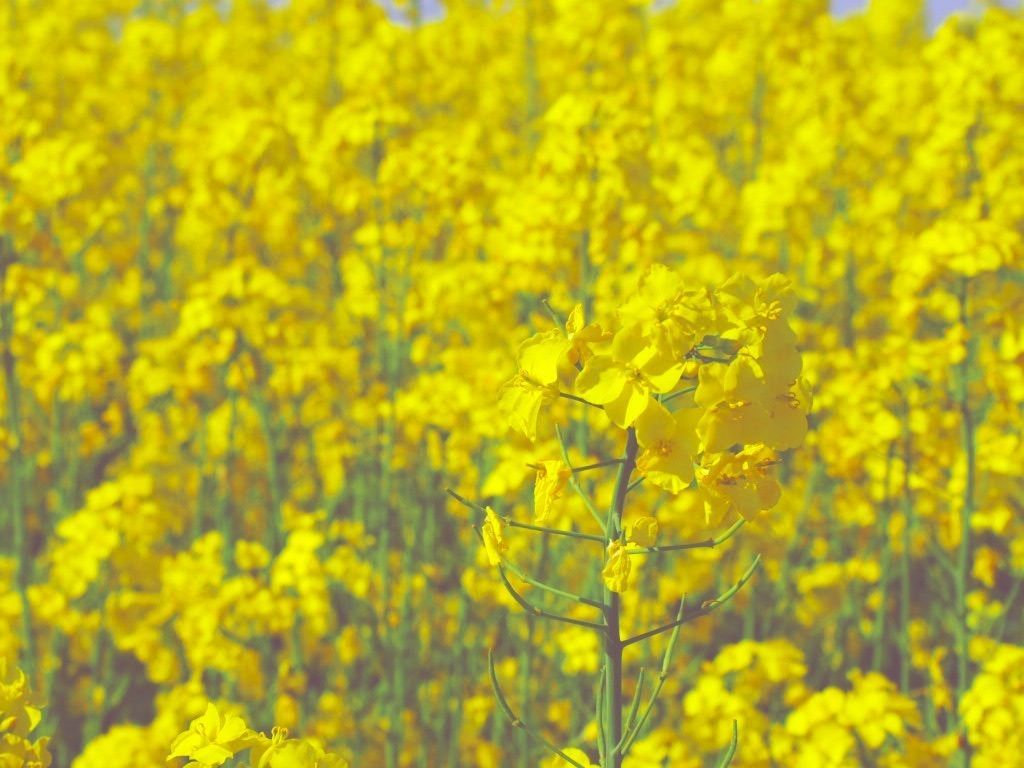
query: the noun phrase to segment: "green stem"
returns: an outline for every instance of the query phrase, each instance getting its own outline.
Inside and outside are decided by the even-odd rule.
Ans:
[[[615,752],[622,739],[623,724],[622,715],[622,654],[624,646],[620,633],[620,595],[605,587],[604,593],[606,625],[604,641],[604,664],[607,670],[605,680],[604,711],[598,712],[598,717],[604,719],[604,739],[607,768],[621,768],[622,756]],[[613,501],[609,509],[605,528],[610,542],[619,539],[622,529],[622,521],[632,473],[635,468],[639,448],[634,428],[628,428],[623,460],[617,477]]]
[[[589,541],[598,542],[604,544],[606,540],[600,536],[574,531],[544,527],[519,522],[504,516],[500,517],[509,527],[529,530],[546,534],[579,539]]]
[[[891,507],[889,490],[891,481],[896,444],[892,443],[887,454],[883,488],[884,495],[881,506],[882,514],[879,515],[877,533],[879,545],[883,549],[880,560],[879,603],[876,611],[874,632],[873,669],[877,672],[882,672],[885,662],[885,628],[888,611],[888,591],[892,554],[892,548],[888,533],[889,522],[891,514]]]
[[[604,410],[604,406],[601,405],[572,394],[564,392],[559,392],[560,397],[587,405],[596,408]]]
[[[728,590],[715,599],[706,602],[697,610],[670,623],[629,638],[622,642],[623,647],[628,646],[669,630],[708,614],[712,612],[728,601],[749,581],[760,561],[761,556],[757,555],[742,577]]]
[[[510,527],[524,529],[551,535],[555,535],[568,537],[597,542],[603,544],[607,543],[604,537],[580,532],[545,527],[519,522],[507,516],[499,516],[502,521]],[[477,512],[485,513],[486,509],[482,506],[468,500],[450,488],[445,491],[466,507]]]
[[[614,465],[618,465],[622,463],[622,459],[611,459],[587,465],[576,467],[571,470],[574,473],[578,473]]]
[[[910,689],[911,654],[910,620],[911,590],[911,535],[913,519],[913,501],[910,481],[912,461],[912,439],[910,430],[909,403],[907,401],[904,412],[903,480],[901,499],[903,515],[902,547],[900,567],[900,639],[899,643],[900,657],[900,688],[903,693],[909,693]]]
[[[959,407],[961,419],[963,448],[966,465],[966,475],[960,521],[960,539],[957,557],[957,574],[956,585],[958,636],[957,641],[957,703],[961,702],[970,685],[970,668],[969,649],[971,633],[968,620],[967,597],[970,585],[971,559],[971,525],[975,502],[976,462],[975,429],[974,415],[970,402],[969,392],[972,357],[972,341],[970,337],[968,297],[969,293],[969,281],[965,278],[962,283],[959,303],[960,321],[966,334],[968,348],[960,365],[960,378]],[[964,746],[962,766],[970,765],[970,751]]]
[[[535,579],[524,572],[516,565],[507,559],[502,565],[510,570],[519,578],[523,581],[543,590],[547,591],[560,597],[593,607],[603,609],[607,607],[602,603],[571,592],[565,591]]]
[[[602,666],[599,671],[595,694],[595,710],[597,714],[596,721],[598,736],[598,743],[599,759],[602,765],[606,763],[607,753],[605,723],[604,718],[601,714],[605,712],[607,666]]]
[[[504,567],[499,565],[499,573],[506,589],[517,603],[526,611],[532,615],[588,628],[598,631],[603,631],[605,627],[598,623],[552,613],[533,605],[515,589],[507,577]]]
[[[277,553],[283,545],[284,531],[282,516],[282,506],[283,500],[282,485],[277,457],[276,442],[268,403],[262,395],[255,399],[256,408],[267,451],[267,474],[270,493],[270,515],[271,523],[267,528],[268,548],[271,553]]]
[[[664,405],[681,396],[696,391],[697,387],[698,386],[694,385],[679,390],[668,395],[667,395],[661,399],[661,403]]]
[[[730,743],[722,757],[717,764],[717,768],[728,768],[731,764],[737,750],[738,744],[738,722],[733,719],[733,731]]]
[[[580,485],[575,476],[575,473],[571,472],[569,480],[569,484],[576,494],[580,497],[588,511],[600,527],[606,537],[609,531],[589,496]],[[560,428],[556,426],[556,434],[561,450],[563,461],[568,468],[572,471],[573,467],[570,461],[566,444],[562,434]],[[620,474],[623,468],[620,467]]]
[[[658,553],[703,548],[714,548],[729,540],[747,522],[742,517],[720,536],[697,542],[672,545],[656,546],[628,550],[627,553],[631,555],[640,555],[652,553]]]
[[[532,738],[540,743],[548,750],[576,768],[585,768],[581,764],[570,757],[548,740],[540,733],[528,725],[514,713],[502,691],[496,673],[493,657],[493,651],[488,650],[488,660],[489,674],[494,694],[500,708],[513,727],[523,730]]]
[[[632,728],[635,725],[644,684],[646,671],[645,668],[641,667],[638,676],[633,696],[627,716],[624,722],[622,738],[616,747],[616,751],[620,751]]]
[[[7,269],[15,261],[14,254],[8,252],[8,242],[0,239],[0,300],[0,330],[3,346],[1,351],[10,442],[8,459],[9,465],[8,512],[11,522],[11,546],[15,564],[15,584],[21,603],[21,636],[25,668],[34,673],[34,640],[32,631],[31,608],[27,595],[31,560],[27,550],[26,527],[23,486],[26,465],[24,459],[24,437],[21,430],[20,391],[13,348],[15,314],[13,298],[7,297]]]
[[[624,734],[622,744],[619,750],[623,758],[627,755],[632,744],[641,732],[649,717],[667,679],[672,656],[680,634],[681,622],[685,612],[685,596],[680,602],[676,620],[679,622],[673,629],[664,652],[657,682],[650,696],[643,712],[633,726]]]

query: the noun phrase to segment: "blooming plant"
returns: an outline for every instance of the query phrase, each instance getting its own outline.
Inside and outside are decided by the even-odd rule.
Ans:
[[[780,491],[773,472],[781,460],[780,451],[797,447],[806,433],[807,395],[799,377],[801,365],[795,337],[787,321],[795,306],[794,294],[780,274],[758,283],[739,275],[713,290],[688,288],[681,276],[659,264],[647,270],[612,318],[584,326],[582,305],[574,308],[564,329],[536,334],[519,346],[519,373],[502,388],[501,404],[512,428],[531,440],[542,435],[548,416],[533,397],[524,401],[523,387],[544,393],[542,402],[561,398],[604,413],[607,436],[591,439],[596,448],[625,442],[620,457],[573,465],[561,430],[555,426],[562,457],[535,462],[534,518],[531,524],[501,517],[488,505],[480,534],[489,559],[509,593],[529,614],[586,628],[598,633],[603,651],[596,696],[599,759],[604,766],[620,767],[650,716],[666,678],[681,626],[711,612],[731,599],[753,575],[760,557],[756,557],[732,588],[687,610],[683,595],[674,620],[632,636],[622,634],[622,601],[631,594],[632,560],[652,554],[718,546],[733,536],[743,524],[776,505]],[[604,548],[600,596],[564,591],[527,575],[510,559],[507,528],[572,539],[580,550],[598,543]],[[706,520],[730,526],[725,533],[703,542],[658,544],[660,524],[654,516],[642,516],[627,524],[627,497],[643,483],[675,495],[694,484],[703,498]],[[623,653],[632,645],[669,632],[658,682],[646,703],[641,702],[643,668],[627,716],[624,711]],[[580,496],[598,532],[543,526],[567,483]],[[578,748],[559,749],[513,712],[500,686],[493,658],[489,658],[491,680],[500,707],[516,728],[524,729],[564,762],[578,767],[591,765]],[[543,609],[522,595],[509,579],[509,572],[530,586],[592,609],[587,619]],[[614,488],[604,514],[578,480],[585,471],[615,471]],[[728,765],[736,748],[736,736],[719,764]],[[471,509],[475,506],[450,490]]]

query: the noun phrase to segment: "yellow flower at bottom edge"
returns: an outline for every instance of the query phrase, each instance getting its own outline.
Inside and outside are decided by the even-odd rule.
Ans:
[[[171,744],[171,752],[168,758],[185,757],[190,759],[190,765],[211,766],[219,766],[239,752],[257,743],[259,736],[248,728],[240,717],[234,716],[222,717],[213,703],[209,703],[205,713],[199,718],[192,721],[188,730],[178,735]]]
[[[348,768],[348,762],[332,753],[327,753],[321,748],[307,741],[287,739],[287,730],[275,728],[270,739],[262,736],[262,744],[253,748],[251,757],[256,768]]]

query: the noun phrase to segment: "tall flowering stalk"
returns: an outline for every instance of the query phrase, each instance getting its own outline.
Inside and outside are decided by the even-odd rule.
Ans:
[[[623,604],[633,585],[633,561],[647,554],[717,547],[780,498],[780,487],[773,473],[783,451],[800,446],[806,431],[807,393],[799,379],[801,362],[787,318],[796,302],[787,282],[777,274],[758,283],[737,275],[714,290],[687,288],[673,271],[656,265],[648,269],[614,316],[588,325],[578,305],[561,328],[535,334],[518,348],[519,371],[502,389],[500,402],[512,428],[537,445],[538,437],[551,430],[557,435],[561,457],[545,457],[530,465],[536,470],[533,522],[518,521],[452,493],[460,501],[484,514],[478,530],[489,561],[513,599],[532,615],[589,629],[599,635],[603,655],[596,695],[597,750],[602,767],[618,768],[649,720],[667,675],[681,626],[711,612],[731,599],[752,576],[761,558],[757,555],[733,586],[716,597],[687,607],[683,599],[673,619],[632,636],[623,631]],[[592,597],[539,581],[520,568],[509,556],[509,534],[515,529],[573,539],[581,548],[601,544],[601,595]],[[660,526],[655,517],[644,515],[627,522],[628,496],[643,483],[674,495],[695,488],[702,497],[707,521],[723,526],[725,532],[704,541],[658,545]],[[604,412],[607,418],[605,439],[591,440],[592,445],[620,444],[618,457],[573,465],[561,430],[549,419],[555,403],[567,401]],[[643,670],[627,710],[622,659],[630,647],[661,634],[669,634],[657,680],[645,703],[642,699]],[[586,751],[558,747],[514,712],[500,685],[491,656],[491,680],[500,707],[509,720],[571,766],[590,766]],[[564,489],[571,488],[593,519],[590,530],[554,526],[556,507]],[[577,479],[582,472],[616,469],[615,481],[605,514]],[[512,579],[588,609],[587,617],[542,608],[518,590]],[[720,763],[727,766],[736,750],[735,734]]]

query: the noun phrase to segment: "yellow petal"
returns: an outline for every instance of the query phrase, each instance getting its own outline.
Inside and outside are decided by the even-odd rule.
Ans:
[[[482,527],[482,533],[485,549],[490,565],[495,566],[500,565],[503,560],[503,555],[508,549],[508,544],[503,535],[504,522],[489,506],[485,508],[486,520]]]
[[[622,541],[617,540],[610,543],[607,550],[607,559],[602,572],[602,578],[606,587],[610,591],[618,593],[624,592],[628,587],[628,581],[631,565],[629,556]]]
[[[543,523],[548,519],[553,507],[554,500],[558,498],[560,493],[567,483],[571,473],[561,460],[551,460],[540,462],[535,482],[534,493],[534,523]]]
[[[558,366],[567,353],[570,343],[558,329],[536,334],[521,345],[519,349],[518,361],[521,369],[531,378],[540,384],[547,385],[554,384],[558,378]]]
[[[618,398],[605,404],[606,412],[614,423],[621,428],[626,428],[632,425],[637,419],[654,401],[645,388],[631,381],[626,383]]]
[[[189,756],[193,761],[207,765],[218,766],[234,756],[234,753],[228,749],[218,744],[208,744],[192,752]]]
[[[229,742],[243,737],[248,729],[245,723],[240,717],[234,716],[229,716],[218,733],[216,740],[221,743]]]
[[[575,382],[575,390],[578,395],[597,404],[607,404],[620,396],[628,380],[625,369],[606,355],[594,355],[586,363],[577,376]]]
[[[700,366],[698,373],[698,386],[694,396],[694,402],[703,408],[709,408],[715,405],[723,399],[725,390],[724,381],[724,376],[727,369],[725,365],[717,363],[709,363]]]
[[[672,415],[665,406],[653,400],[636,420],[635,427],[639,444],[644,447],[650,446],[659,441],[667,440],[672,437],[676,427],[676,423]]]
[[[567,334],[571,337],[580,331],[584,326],[584,319],[583,304],[577,303],[567,318],[566,327]]]
[[[628,540],[642,547],[650,547],[655,545],[660,531],[660,526],[658,522],[655,518],[648,516],[644,516],[639,518],[630,525],[628,531]]]

